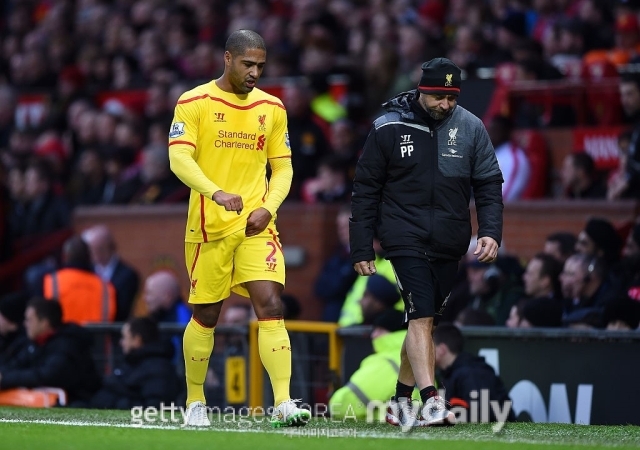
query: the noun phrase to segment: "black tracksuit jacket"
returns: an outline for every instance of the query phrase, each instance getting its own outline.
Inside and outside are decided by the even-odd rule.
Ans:
[[[471,226],[469,204],[473,188],[479,228],[478,237],[488,236],[501,243],[503,222],[502,175],[486,129],[480,119],[460,106],[456,106],[451,115],[438,122],[431,121],[416,108],[417,91],[401,93],[383,105],[387,113],[375,120],[356,168],[353,190],[350,229],[351,259],[353,263],[375,259],[372,242],[375,235],[379,238],[388,259],[397,256],[422,256],[439,259],[458,260],[468,251],[471,234]]]

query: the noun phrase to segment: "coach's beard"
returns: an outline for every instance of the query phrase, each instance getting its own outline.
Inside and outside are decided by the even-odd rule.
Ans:
[[[452,114],[453,108],[451,108],[447,110],[442,110],[436,107],[437,108],[426,108],[426,110],[430,117],[435,120],[442,120]]]

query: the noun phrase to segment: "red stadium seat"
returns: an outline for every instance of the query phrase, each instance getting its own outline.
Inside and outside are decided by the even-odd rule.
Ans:
[[[615,65],[607,60],[596,60],[594,61],[585,61],[582,66],[582,79],[583,79],[589,82],[594,82],[618,77],[619,75]]]
[[[512,82],[516,80],[518,68],[517,64],[510,62],[505,62],[497,65],[495,69],[495,81],[498,86],[502,86],[511,84]]]
[[[566,79],[573,80],[582,80],[584,76],[584,67],[583,63],[579,60],[572,60],[566,62],[563,67],[562,71]]]
[[[515,63],[507,62],[496,65],[494,78],[495,82],[495,88],[492,97],[483,117],[483,121],[487,126],[493,116],[500,115],[509,116],[511,112],[509,102],[509,90],[508,86],[512,84],[515,80],[517,75],[517,66]]]
[[[546,140],[540,132],[533,130],[519,130],[514,133],[514,139],[524,151],[530,163],[531,170],[531,174],[529,183],[522,195],[521,199],[533,199],[544,198],[547,193],[548,187],[549,170],[550,158],[548,146]]]
[[[621,122],[622,109],[618,87],[618,82],[619,74],[615,65],[611,62],[607,60],[595,60],[591,61],[585,61],[582,68],[582,75],[585,85],[586,104],[588,109],[591,120],[596,125],[615,125]]]

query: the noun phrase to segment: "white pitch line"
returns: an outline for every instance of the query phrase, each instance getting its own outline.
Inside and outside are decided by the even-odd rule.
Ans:
[[[293,438],[316,437],[322,438],[327,436],[314,436],[312,430],[330,430],[324,427],[310,427],[302,428],[274,429],[273,431],[250,428],[252,427],[242,428],[192,427],[186,427],[166,423],[162,425],[100,422],[78,421],[43,419],[18,419],[0,418],[0,423],[24,423],[66,426],[89,427],[93,426],[98,427],[141,429],[182,430],[213,431],[217,431],[237,433],[243,433],[247,432],[256,433],[274,433],[284,435]],[[357,431],[355,438],[362,437],[384,439],[404,439],[408,438],[429,440],[440,439],[447,439],[446,437],[430,435],[422,433],[384,433],[367,430]],[[343,429],[346,435],[348,429],[336,428],[337,432]],[[346,438],[354,438],[354,436],[343,436]],[[472,440],[470,436],[467,440]]]
[[[46,419],[8,419],[0,418],[0,423],[18,423],[41,424],[51,425],[70,426],[87,427],[91,426],[100,427],[123,428],[142,429],[184,430],[185,428],[180,425],[173,425],[168,423],[160,425],[125,423],[96,422],[82,421],[73,421]],[[215,430],[219,431],[240,432],[259,432],[263,430],[251,429],[243,429],[224,428]],[[189,427],[185,429],[213,430],[214,428],[207,428]]]
[[[180,425],[165,424],[161,425],[121,423],[78,421],[59,420],[47,419],[16,419],[0,418],[0,423],[20,423],[86,427],[100,427],[142,429],[179,430],[216,431],[239,433],[272,433],[281,434],[293,438],[316,437],[322,438],[327,436],[308,436],[309,432],[305,433],[305,430],[310,430],[310,428],[292,428],[281,430],[275,430],[271,431],[251,428],[225,428],[203,427],[184,427]],[[420,435],[411,433],[381,433],[373,431],[366,431],[356,431],[355,438],[360,437],[385,439],[403,439],[409,437],[416,439],[437,439],[437,437],[424,434]],[[354,438],[354,436],[345,436],[345,438]],[[322,429],[327,430],[327,428],[318,428],[318,431]]]
[[[0,418],[0,423],[35,424],[86,427],[100,427],[142,429],[177,430],[215,431],[237,433],[253,433],[280,434],[292,438],[333,438],[338,436],[309,435],[305,430],[317,429],[322,430],[329,430],[324,427],[317,427],[295,428],[267,430],[247,428],[184,427],[180,425],[174,425],[167,423],[160,425],[79,421],[44,419],[20,419]],[[498,440],[489,439],[489,435],[466,436],[454,435],[449,436],[440,434],[436,435],[431,434],[410,432],[406,433],[382,433],[368,430],[356,431],[356,436],[342,436],[346,438],[403,439],[440,440],[479,441],[488,443],[495,442],[519,445],[524,443],[541,445],[578,446],[590,447],[596,445],[614,448],[622,444],[602,445],[604,444],[578,443],[525,439],[514,437],[504,437]],[[339,428],[333,430],[346,430]]]

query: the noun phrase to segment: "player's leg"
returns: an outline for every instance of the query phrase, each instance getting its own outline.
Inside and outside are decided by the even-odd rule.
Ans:
[[[430,340],[433,357],[433,366],[430,366],[431,372],[431,377],[435,380],[435,344],[432,337],[446,307],[449,296],[455,280],[458,267],[458,262],[445,260],[430,261],[429,266],[431,270],[432,278],[434,289],[434,314]],[[421,411],[420,424],[424,426],[443,425],[455,425],[456,421],[455,415],[447,409],[445,399],[437,395],[422,400],[424,404]]]
[[[228,297],[230,293],[233,251],[233,239],[203,243],[185,243],[185,258],[190,280],[189,302],[193,307],[193,315],[186,327],[183,338],[183,351],[187,392],[185,424],[195,426],[209,426],[210,422],[207,416],[206,401],[204,393],[204,384],[214,343],[214,332],[224,299]]]
[[[402,408],[411,401],[416,382],[413,373],[408,357],[406,349],[406,337],[401,348],[400,363],[398,377],[396,384],[396,393],[388,402],[386,413],[386,422],[392,425],[397,426],[403,425],[404,421],[402,415]]]
[[[290,398],[289,389],[291,374],[291,349],[289,336],[284,324],[282,306],[280,298],[283,286],[271,281],[252,281],[245,284],[249,292],[258,320],[258,342],[260,358],[270,378],[274,396],[274,401],[276,405]]]
[[[259,322],[258,343],[261,360],[270,378],[274,395],[275,409],[272,419],[272,424],[277,427],[284,426],[297,426],[306,424],[310,418],[310,411],[298,408],[295,401],[291,400],[289,391],[291,374],[291,349],[289,336],[284,323],[281,296],[285,281],[284,256],[275,229],[270,227],[259,235],[246,239],[236,252],[232,288],[234,292],[250,297]]]
[[[396,388],[395,399],[405,397],[411,398],[416,384],[416,382],[407,353],[406,336],[401,349],[399,373]],[[398,286],[401,292],[403,291],[403,286],[399,279],[394,267],[392,265]],[[405,320],[409,320],[406,314],[406,308],[405,311]]]
[[[260,357],[263,365],[269,375],[273,391],[275,408],[272,417],[271,422],[274,427],[297,426],[303,426],[311,419],[310,411],[298,407],[295,400],[291,400],[289,391],[291,374],[291,346],[289,336],[282,315],[282,305],[280,297],[283,285],[272,281],[253,281],[244,283],[251,297],[258,320],[258,345]]]
[[[455,415],[447,410],[444,398],[439,397],[435,384],[435,346],[433,340],[433,331],[446,306],[446,301],[454,281],[457,263],[453,261],[431,261],[407,258],[398,258],[394,263],[400,282],[403,286],[403,297],[407,306],[407,313],[409,320],[409,328],[406,341],[407,353],[420,394],[423,405],[420,414],[418,424],[427,426],[434,425],[455,425]]]
[[[403,381],[409,382],[414,380],[424,401],[430,397],[437,395],[434,376],[435,364],[435,351],[432,341],[432,335],[433,317],[435,313],[434,296],[434,283],[428,259],[409,257],[399,257],[391,259],[405,305],[408,323],[407,335],[404,344],[404,349],[413,377],[408,376],[408,370],[405,365],[402,375],[405,379],[399,377],[397,390],[402,391],[397,393],[398,399],[399,424],[409,428],[418,424],[417,412],[410,395],[413,391],[413,387]]]

